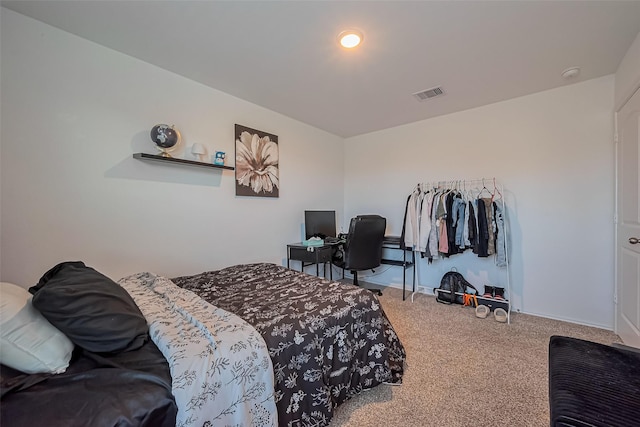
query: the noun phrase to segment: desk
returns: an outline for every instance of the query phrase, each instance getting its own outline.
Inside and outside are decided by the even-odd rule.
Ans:
[[[307,266],[314,264],[316,265],[316,275],[319,276],[319,264],[323,264],[323,276],[326,276],[326,263],[331,263],[335,246],[336,247],[344,242],[330,243],[317,246],[312,246],[313,251],[308,251],[309,246],[305,246],[302,242],[287,244],[287,268],[290,268],[290,261],[301,261],[301,271]],[[402,250],[404,257],[400,260],[382,258],[381,264],[391,265],[403,267],[403,300],[405,300],[406,282],[406,270],[412,267],[412,283],[414,293],[415,291],[415,253],[410,249],[403,249],[399,236],[385,236],[383,242],[383,249],[396,250]],[[332,270],[330,267],[330,278],[332,281]],[[407,259],[407,251],[411,254],[409,259]]]
[[[287,246],[287,268],[290,268],[290,261],[292,260],[301,262],[301,271],[303,271],[305,266],[316,264],[316,276],[319,276],[319,264],[323,263],[323,276],[326,276],[326,263],[331,263],[334,247],[340,243],[330,244],[326,244],[315,246],[305,246],[302,242],[289,244]],[[332,281],[332,269],[330,266],[330,278]],[[314,250],[311,251],[307,250],[310,248]]]
[[[381,264],[400,266],[403,267],[403,302],[405,299],[406,275],[406,269],[412,267],[412,283],[414,293],[415,291],[415,281],[416,277],[415,266],[415,253],[410,249],[402,247],[400,236],[384,236],[383,243],[383,249],[398,250],[403,250],[403,260],[388,259],[382,258]],[[410,260],[407,259],[407,252],[410,252],[411,256]]]

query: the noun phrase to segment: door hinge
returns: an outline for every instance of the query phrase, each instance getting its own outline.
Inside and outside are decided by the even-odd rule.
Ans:
[[[618,302],[617,293],[614,293],[613,300],[614,304],[617,304]]]
[[[618,133],[615,133],[614,136],[614,144],[617,144],[619,142]]]

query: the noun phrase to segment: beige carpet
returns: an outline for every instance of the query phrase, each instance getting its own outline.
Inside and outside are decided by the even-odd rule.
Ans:
[[[432,296],[417,295],[412,303],[409,297],[403,303],[400,289],[386,289],[380,300],[407,352],[406,367],[402,386],[381,385],[354,398],[337,408],[330,427],[397,426],[549,426],[548,393],[548,342],[551,335],[565,335],[609,344],[621,341],[613,332],[513,312],[510,325],[496,322],[492,316],[482,319],[475,317],[473,308],[437,303]]]

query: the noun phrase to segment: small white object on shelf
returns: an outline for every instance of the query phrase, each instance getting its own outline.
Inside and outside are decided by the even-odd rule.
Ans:
[[[198,161],[202,161],[202,157],[206,152],[206,151],[203,145],[199,143],[194,143],[192,147],[191,152]]]

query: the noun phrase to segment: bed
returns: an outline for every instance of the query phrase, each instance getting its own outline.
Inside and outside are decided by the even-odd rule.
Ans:
[[[114,282],[79,262],[59,264],[43,276],[44,284],[35,290],[34,305],[50,290],[60,286],[55,298],[69,298],[69,286],[73,287],[75,297],[70,299],[71,313],[53,313],[62,319],[61,330],[73,340],[75,349],[66,372],[58,374],[24,374],[6,367],[2,368],[2,400],[0,407],[2,420],[9,425],[38,425],[45,413],[48,425],[161,426],[327,426],[336,406],[365,389],[384,383],[401,383],[405,351],[376,298],[369,290],[329,281],[272,264],[239,265],[196,275],[170,279],[149,273],[135,274]],[[102,310],[107,304],[77,298],[79,286],[85,286],[88,296],[107,281],[110,294],[114,285],[135,303],[135,318],[142,316],[146,328],[132,334],[128,316],[106,325],[103,318],[95,328],[127,326],[117,331],[87,330],[87,322],[77,322],[78,318]],[[127,334],[127,351],[100,352],[104,340],[95,337],[115,336],[122,341]],[[46,317],[57,328],[59,320],[49,312]],[[84,324],[79,335],[71,326]],[[52,304],[40,307],[44,314]],[[101,399],[101,392],[110,398]]]
[[[324,426],[329,423],[335,407],[363,390],[385,383],[401,383],[405,351],[375,295],[368,290],[352,285],[330,281],[272,264],[259,263],[234,266],[193,276],[172,278],[173,282],[182,288],[192,291],[211,304],[238,315],[258,330],[266,342],[272,361],[275,375],[276,401],[280,426]]]

